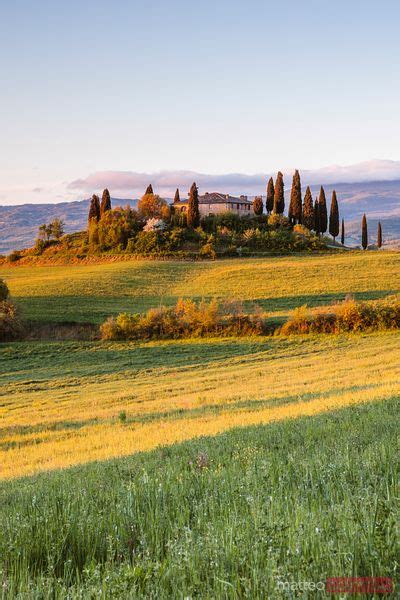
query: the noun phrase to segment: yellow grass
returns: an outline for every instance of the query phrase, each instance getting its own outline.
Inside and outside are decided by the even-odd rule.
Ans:
[[[99,352],[99,345],[54,344],[48,349],[42,344],[37,358],[28,343],[9,347],[21,358],[16,369],[6,372],[2,379],[3,389],[0,412],[0,478],[11,478],[80,463],[120,456],[203,435],[213,434],[235,427],[315,414],[352,404],[382,400],[400,395],[400,334],[395,332],[357,336],[326,336],[289,339],[203,340],[140,345],[123,343],[103,345],[101,354],[91,367],[89,363]],[[127,423],[121,423],[118,419],[119,411],[126,411]],[[116,365],[108,373],[105,367],[112,359]]]

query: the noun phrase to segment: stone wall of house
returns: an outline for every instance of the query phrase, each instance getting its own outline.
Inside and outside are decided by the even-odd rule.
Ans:
[[[241,216],[248,215],[252,215],[252,209],[251,205],[246,204],[242,203],[209,203],[211,204],[203,203],[199,203],[199,209],[201,216],[205,216],[220,214],[227,212],[232,212]]]

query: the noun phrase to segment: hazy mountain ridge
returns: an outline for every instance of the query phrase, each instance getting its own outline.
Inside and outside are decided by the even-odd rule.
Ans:
[[[63,220],[65,224],[65,232],[69,233],[82,230],[86,228],[89,205],[89,199],[79,201],[65,202],[54,204],[26,204],[10,206],[0,206],[0,254],[4,254],[14,249],[21,249],[32,245],[37,235],[38,227],[43,223],[47,223],[57,217]],[[136,208],[137,199],[128,199],[112,198],[113,207],[129,205]]]
[[[368,220],[370,237],[370,242],[374,243],[376,237],[377,221],[382,222],[384,242],[389,245],[400,245],[400,180],[394,181],[384,181],[352,183],[340,183],[324,185],[329,206],[331,193],[334,188],[338,195],[340,214],[346,221],[346,244],[355,245],[360,244],[360,226],[362,214],[366,212]],[[31,246],[36,236],[39,225],[56,217],[61,218],[65,223],[66,232],[80,231],[86,227],[89,204],[89,199],[79,201],[54,204],[26,204],[14,206],[0,206],[0,253],[5,254],[12,250]],[[116,198],[111,200],[114,207],[119,205],[124,206],[129,203],[134,208],[137,204],[137,200]],[[314,197],[319,193],[319,185],[312,185],[311,189]],[[290,183],[286,180],[286,201],[290,193]],[[303,195],[306,188],[303,184]]]

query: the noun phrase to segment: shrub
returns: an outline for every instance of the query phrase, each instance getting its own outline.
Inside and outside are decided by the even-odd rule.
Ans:
[[[22,257],[21,253],[15,250],[14,249],[7,257],[7,261],[11,263],[13,263],[19,261]]]
[[[5,280],[0,279],[0,302],[7,300],[9,296],[9,290],[7,284],[3,281]]]
[[[258,310],[246,314],[240,304],[219,304],[215,299],[208,303],[203,301],[197,303],[191,300],[179,300],[175,307],[167,307],[163,306],[149,310],[143,314],[134,314],[122,313],[115,317],[109,318],[101,327],[101,337],[105,340],[162,339],[174,338],[195,337],[210,335],[245,335],[260,334],[264,332],[265,325]]]
[[[18,312],[14,304],[8,300],[4,300],[0,302],[0,342],[3,342],[19,338],[23,333],[23,327],[19,317]]]
[[[305,306],[295,310],[289,320],[281,327],[280,332],[285,335],[309,333],[325,333],[358,332],[373,330],[400,328],[400,299],[395,297],[373,302],[357,302],[352,298],[348,298],[328,311],[311,311]]]
[[[199,256],[204,259],[210,259],[215,260],[217,256],[217,253],[214,245],[212,241],[209,241],[201,247],[199,252]]]

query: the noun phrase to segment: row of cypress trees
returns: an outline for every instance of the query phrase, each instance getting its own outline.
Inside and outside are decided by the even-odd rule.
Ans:
[[[362,230],[362,247],[365,251],[368,247],[368,228],[366,215],[364,214],[362,218],[361,230]],[[381,248],[383,243],[382,231],[382,227],[380,222],[378,222],[377,233],[377,242],[376,244],[378,248]]]
[[[321,185],[319,196],[313,203],[312,193],[309,186],[307,186],[303,202],[300,175],[297,169],[293,176],[288,212],[288,216],[292,224],[302,224],[310,230],[315,231],[318,235],[327,232],[329,224],[329,232],[334,239],[339,235],[339,211],[336,192],[332,191],[332,197],[328,222],[328,216],[326,198],[324,189]],[[273,213],[282,215],[285,209],[284,188],[283,174],[279,171],[276,180],[275,185],[272,177],[268,180],[265,206],[267,214]],[[257,198],[254,205],[254,210],[255,214],[262,214],[263,208],[259,203],[259,199]]]
[[[101,218],[107,211],[111,210],[111,200],[109,191],[107,188],[103,191],[101,203],[99,197],[95,194],[93,194],[90,204],[88,216],[89,225],[94,219],[97,223]]]

